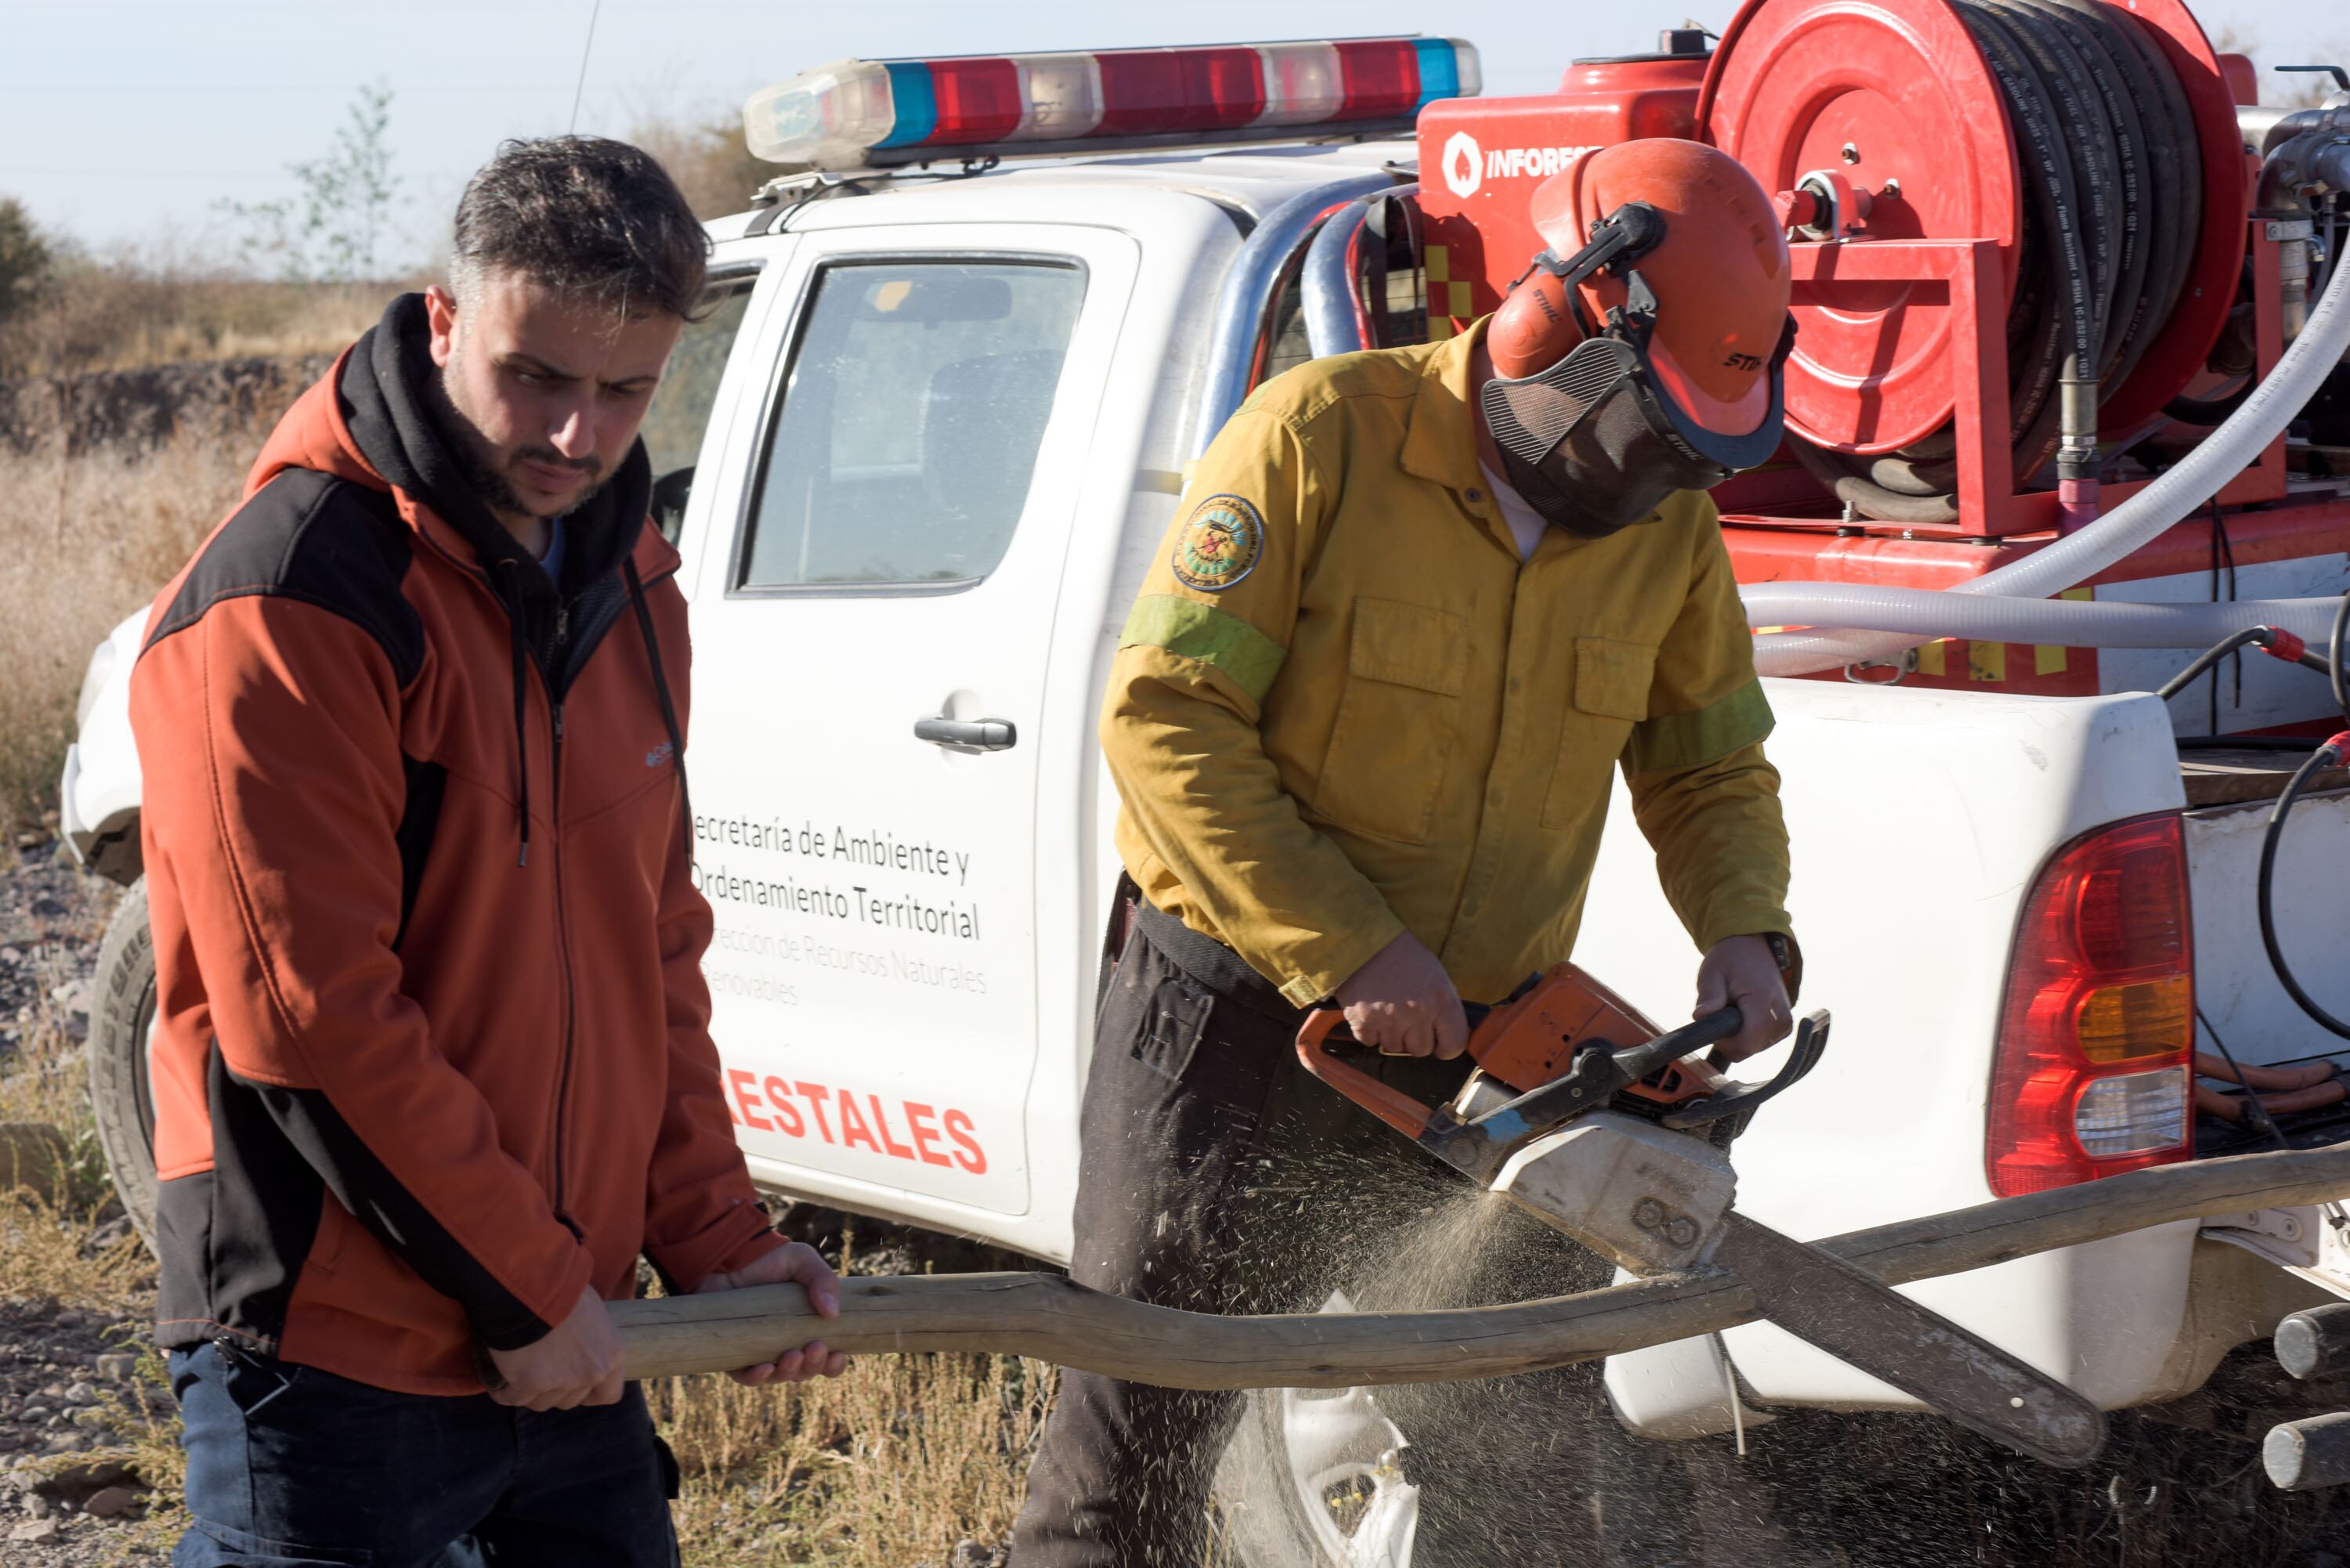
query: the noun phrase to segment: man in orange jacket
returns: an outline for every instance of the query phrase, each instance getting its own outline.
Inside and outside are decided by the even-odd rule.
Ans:
[[[729,1132],[699,963],[712,921],[692,883],[684,769],[688,634],[675,551],[647,523],[650,470],[636,431],[704,279],[706,239],[673,183],[647,155],[615,141],[571,138],[509,144],[471,181],[456,213],[451,288],[402,296],[279,423],[232,514],[159,598],[131,686],[159,1000],[153,1048],[161,1337],[184,1417],[191,1527],[179,1564],[428,1563],[473,1546],[504,1563],[667,1564],[675,1467],[655,1435],[604,1303],[634,1295],[640,1255],[678,1292],[797,1281],[828,1315],[837,1286],[820,1257],[774,1234]],[[737,1373],[746,1384],[839,1372],[821,1343]]]

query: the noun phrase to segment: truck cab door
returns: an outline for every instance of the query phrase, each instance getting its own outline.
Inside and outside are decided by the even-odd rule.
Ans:
[[[698,883],[715,912],[716,934],[706,961],[732,1116],[755,1177],[788,1189],[884,1212],[939,1214],[941,1203],[1013,1216],[1031,1205],[1024,1108],[1037,1053],[1038,736],[1058,587],[1098,401],[1139,263],[1134,241],[1107,229],[984,223],[814,231],[796,236],[766,328],[767,388],[747,394],[730,463],[744,479],[730,540],[714,535],[698,565],[691,763]]]

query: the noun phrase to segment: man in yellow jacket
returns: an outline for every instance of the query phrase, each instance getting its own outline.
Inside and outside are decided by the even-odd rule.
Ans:
[[[1554,247],[1501,314],[1443,343],[1320,359],[1261,387],[1206,452],[1118,641],[1100,734],[1123,801],[1115,840],[1129,877],[1086,1099],[1072,1277],[1093,1287],[1203,1312],[1312,1310],[1347,1267],[1328,1216],[1359,1210],[1365,1235],[1391,1227],[1378,1168],[1407,1164],[1409,1150],[1302,1073],[1291,1046],[1305,1008],[1335,1002],[1391,1081],[1425,1098],[1447,1098],[1466,1069],[1464,1001],[1492,1003],[1571,951],[1618,766],[1668,895],[1700,951],[1697,1012],[1738,1004],[1747,1022],[1727,1054],[1751,1055],[1786,1032],[1793,963],[1786,839],[1763,739],[1772,724],[1708,485],[1776,447],[1788,292],[1785,243],[1767,200],[1737,163],[1695,143],[1645,141],[1594,155],[1544,186],[1535,216]],[[1017,1568],[1121,1568],[1200,1561],[1207,1480],[1236,1402],[1071,1373],[1065,1377],[1014,1544]]]

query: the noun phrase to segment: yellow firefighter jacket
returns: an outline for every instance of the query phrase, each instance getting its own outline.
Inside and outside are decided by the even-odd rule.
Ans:
[[[1669,898],[1700,950],[1730,935],[1787,931],[1788,854],[1774,773],[1759,746],[1772,724],[1713,505],[1702,493],[1674,493],[1654,520],[1593,541],[1551,528],[1524,564],[1477,465],[1469,378],[1483,325],[1442,343],[1318,359],[1265,383],[1236,412],[1204,455],[1123,630],[1109,680],[1100,739],[1124,801],[1115,837],[1123,862],[1152,904],[1231,947],[1301,1007],[1322,999],[1405,929],[1438,955],[1465,1000],[1493,1002],[1572,950],[1618,763]]]

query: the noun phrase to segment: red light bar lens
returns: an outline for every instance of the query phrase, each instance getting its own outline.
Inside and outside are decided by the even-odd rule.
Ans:
[[[1339,41],[1336,46],[1340,61],[1343,92],[1339,119],[1380,118],[1414,113],[1422,99],[1419,51],[1413,39]]]
[[[967,145],[1008,138],[1020,129],[1024,107],[1017,67],[1010,58],[970,58],[937,61],[930,65],[929,71],[937,112],[934,127],[921,140],[924,144]]]
[[[1236,130],[1251,124],[1265,109],[1262,65],[1254,49],[1243,47],[1116,51],[1098,54],[1104,113],[1097,134],[1104,137],[1190,130]]]

